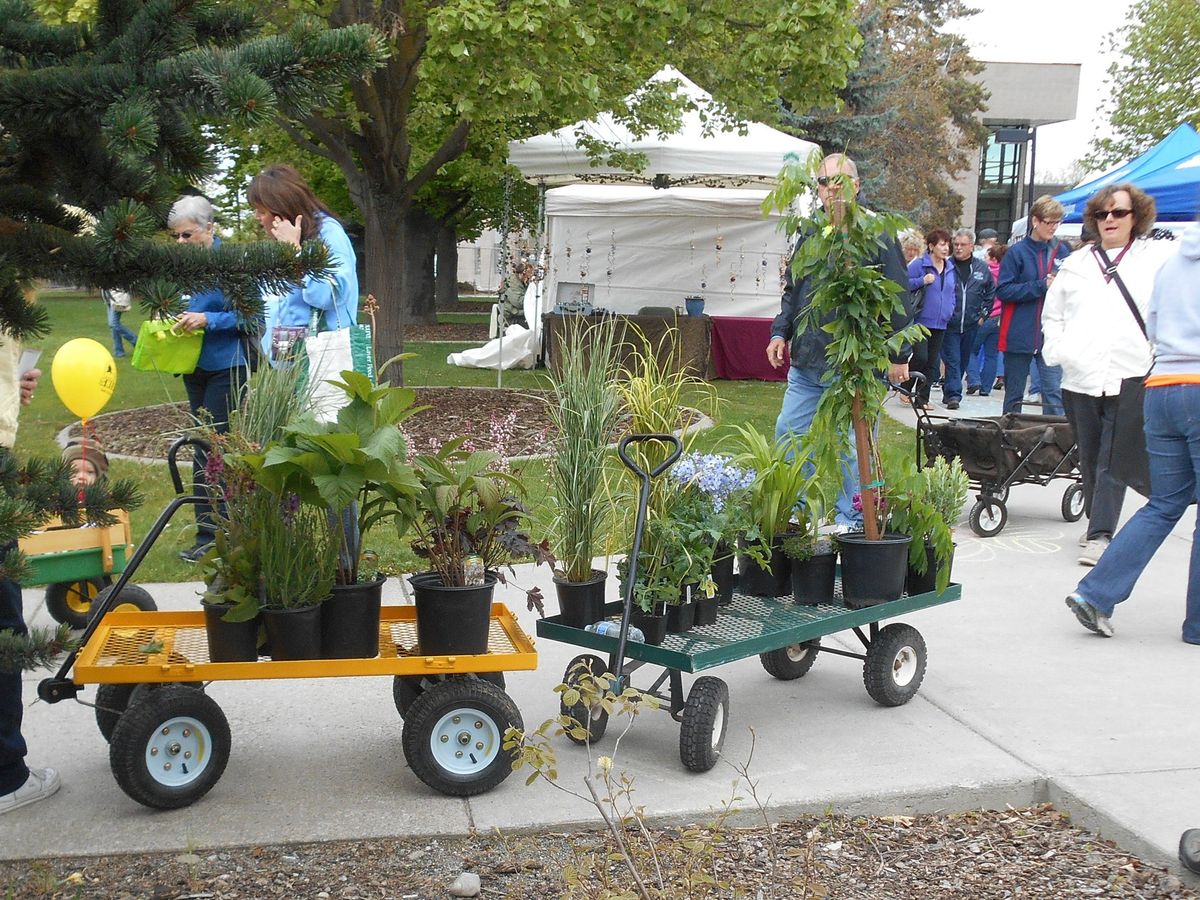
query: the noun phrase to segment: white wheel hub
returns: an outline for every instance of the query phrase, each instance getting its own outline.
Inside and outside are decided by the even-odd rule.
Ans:
[[[175,717],[164,722],[158,727],[147,743],[144,762],[151,777],[160,784],[170,787],[183,787],[196,780],[207,767],[211,759],[212,739],[209,730],[199,721],[191,717]]]
[[[918,668],[918,657],[916,651],[910,646],[904,646],[898,650],[892,664],[892,677],[895,684],[900,687],[904,687],[910,684],[915,676]]]

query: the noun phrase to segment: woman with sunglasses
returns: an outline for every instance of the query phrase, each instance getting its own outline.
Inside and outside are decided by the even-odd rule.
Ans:
[[[1111,541],[1119,518],[1126,488],[1109,473],[1122,380],[1145,376],[1151,365],[1151,351],[1144,326],[1156,274],[1173,247],[1169,242],[1143,240],[1156,218],[1155,200],[1131,184],[1121,183],[1104,187],[1087,202],[1083,217],[1098,237],[1066,258],[1047,293],[1042,317],[1044,361],[1062,368],[1063,403],[1079,449],[1087,528],[1081,539],[1080,565],[1094,566]]]
[[[186,331],[203,330],[204,334],[200,357],[195,372],[182,376],[192,415],[200,423],[210,424],[219,435],[227,432],[230,410],[235,407],[248,375],[251,360],[249,350],[259,323],[243,322],[221,290],[215,288],[190,295],[187,310],[178,319],[179,328]],[[188,195],[177,200],[168,214],[167,225],[174,240],[210,249],[220,245],[220,238],[214,233],[214,211],[211,203],[204,196]],[[208,502],[195,505],[197,532],[193,546],[181,552],[180,557],[188,562],[197,562],[212,545],[216,530],[212,506]],[[193,479],[197,495],[206,497],[204,471],[206,455],[197,447],[193,460]]]
[[[330,274],[322,278],[306,277],[279,298],[271,298],[267,308],[267,326],[264,338],[273,362],[287,349],[278,339],[272,341],[272,333],[284,329],[296,334],[309,327],[315,312],[320,330],[336,330],[357,324],[359,297],[356,255],[347,234],[338,220],[295,169],[288,165],[276,164],[268,167],[252,180],[248,189],[248,199],[263,230],[275,240],[293,245],[298,249],[303,241],[320,240],[328,249]]]

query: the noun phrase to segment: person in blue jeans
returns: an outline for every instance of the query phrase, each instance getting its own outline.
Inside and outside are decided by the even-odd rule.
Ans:
[[[1042,344],[1041,313],[1046,293],[1054,278],[1057,261],[1070,255],[1069,246],[1053,236],[1064,215],[1063,205],[1049,195],[1042,195],[1031,206],[1029,235],[1009,247],[1000,264],[997,292],[1002,301],[999,346],[1004,355],[1005,381],[1003,413],[1019,413],[1031,367],[1037,369],[1043,412],[1048,415],[1063,416],[1065,411],[1061,394],[1061,370],[1045,363],[1040,353]]]
[[[791,435],[801,438],[808,432],[821,397],[831,384],[833,375],[825,355],[831,336],[820,327],[798,330],[795,324],[810,304],[813,287],[806,278],[794,283],[789,265],[779,314],[772,323],[771,338],[766,350],[769,362],[775,369],[783,366],[790,348],[791,366],[788,373],[788,384],[776,425],[776,439]],[[855,194],[861,189],[857,169],[853,160],[843,154],[831,154],[823,160],[818,171],[818,197],[831,217],[837,219],[836,210],[842,179],[850,178]],[[859,491],[853,432],[847,435],[842,460],[843,481],[836,501],[835,523],[842,530],[862,528],[862,513],[853,509],[853,498]],[[905,288],[904,296],[908,298],[906,269],[898,242],[894,237],[879,247],[873,258],[863,260],[863,264],[878,267],[886,276]],[[891,359],[889,375],[894,384],[908,379],[907,354]],[[897,331],[909,325],[912,309],[906,306],[905,314],[894,316],[892,326]]]
[[[106,305],[107,323],[112,336],[114,357],[119,358],[126,356],[124,344],[128,342],[131,352],[136,344],[137,336],[126,326],[122,324],[121,317],[124,312],[129,310],[131,303],[130,295],[126,292],[114,289],[104,289],[100,293]]]
[[[973,256],[975,237],[969,228],[958,228],[952,237],[950,262],[954,270],[955,296],[955,307],[946,327],[941,354],[945,367],[943,402],[948,409],[958,409],[963,395],[963,380],[970,363],[971,350],[975,346],[977,333],[990,315],[995,293],[995,285],[986,263]]]
[[[1178,252],[1167,260],[1157,275],[1146,320],[1147,335],[1154,348],[1154,364],[1145,384],[1144,427],[1152,490],[1148,502],[1119,530],[1097,563],[1065,601],[1083,626],[1105,637],[1113,636],[1112,618],[1116,605],[1128,599],[1148,562],[1196,498],[1200,477],[1200,224],[1192,224],[1184,236]],[[1200,646],[1200,513],[1192,537],[1182,640]]]

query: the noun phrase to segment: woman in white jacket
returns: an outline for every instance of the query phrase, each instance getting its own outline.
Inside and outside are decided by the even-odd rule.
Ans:
[[[1084,214],[1085,223],[1092,225],[1099,238],[1064,260],[1046,295],[1042,316],[1044,339],[1043,356],[1048,365],[1062,366],[1063,403],[1078,445],[1088,527],[1081,540],[1080,564],[1093,567],[1108,545],[1117,526],[1126,487],[1109,475],[1108,467],[1122,379],[1145,376],[1153,359],[1143,326],[1156,273],[1173,249],[1172,243],[1143,239],[1157,218],[1154,200],[1130,183],[1106,185],[1088,201]],[[1139,313],[1135,316],[1118,285],[1118,274]]]

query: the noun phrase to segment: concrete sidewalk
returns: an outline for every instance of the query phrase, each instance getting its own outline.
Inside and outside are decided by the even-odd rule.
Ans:
[[[960,525],[954,575],[963,585],[962,601],[903,617],[922,632],[929,649],[928,671],[921,692],[905,707],[882,709],[865,694],[858,662],[824,654],[803,680],[776,682],[752,658],[709,671],[729,683],[731,704],[724,759],[740,765],[754,752],[749,772],[776,816],[809,811],[897,814],[1054,802],[1079,822],[1153,862],[1173,866],[1180,831],[1200,824],[1200,724],[1187,702],[1200,677],[1200,650],[1179,639],[1192,524],[1181,524],[1152,563],[1133,598],[1115,615],[1116,639],[1105,640],[1083,630],[1062,602],[1084,571],[1076,562],[1080,525],[1061,520],[1057,486],[1014,488],[1008,525],[999,536],[982,540]],[[357,678],[215,683],[208,690],[229,717],[234,745],[222,780],[197,805],[174,812],[152,812],[124,796],[110,775],[106,746],[86,705],[34,703],[41,672],[26,676],[26,728],[31,764],[59,767],[64,786],[55,798],[0,818],[0,859],[395,835],[463,833],[473,829],[561,828],[599,824],[591,807],[543,784],[526,787],[518,774],[488,794],[465,801],[431,792],[405,767],[389,678]],[[616,765],[636,777],[636,799],[656,819],[705,819],[733,794],[746,795],[733,768],[721,764],[705,775],[690,774],[679,762],[677,725],[663,712],[644,713],[621,743]],[[538,671],[510,674],[507,687],[531,729],[558,712],[553,688],[578,648],[541,640]],[[560,782],[579,790],[587,752],[562,740],[558,746]],[[195,609],[197,585],[146,585],[163,609]],[[38,590],[26,592],[26,613],[35,623],[49,623]],[[541,584],[552,599],[548,571],[522,567],[520,582]],[[505,597],[531,635],[534,620],[512,591]],[[613,752],[615,722],[595,752]],[[395,579],[385,589],[385,602],[401,602]],[[858,650],[854,635],[838,635],[835,643]]]

